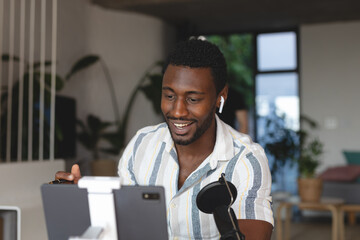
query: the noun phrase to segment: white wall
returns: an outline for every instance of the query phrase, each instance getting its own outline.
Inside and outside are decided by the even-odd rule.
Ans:
[[[156,61],[164,59],[170,46],[174,41],[175,32],[172,27],[155,18],[138,14],[105,9],[91,4],[84,0],[61,0],[59,4],[59,41],[58,45],[59,57],[59,72],[64,75],[75,61],[86,54],[96,54],[101,56],[107,65],[115,85],[115,90],[121,117],[124,111],[131,92],[146,70]],[[89,113],[100,116],[103,120],[113,121],[115,117],[107,83],[99,63],[83,72],[76,75],[67,83],[61,94],[75,97],[77,102],[77,117],[84,120]],[[161,117],[154,114],[151,106],[142,95],[139,94],[129,120],[128,139],[132,137],[140,127],[160,123]],[[82,147],[78,146],[79,157],[87,156]]]
[[[300,27],[301,45],[301,85],[302,113],[311,117],[320,123],[319,136],[325,147],[325,152],[322,166],[318,169],[322,170],[328,166],[341,165],[345,165],[345,159],[342,154],[342,150],[360,150],[359,138],[360,132],[360,113],[359,109],[360,97],[360,21],[354,22],[344,22],[313,25],[304,25]]]

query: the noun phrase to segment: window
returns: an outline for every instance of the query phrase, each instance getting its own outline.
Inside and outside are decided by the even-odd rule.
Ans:
[[[296,185],[297,171],[296,166],[292,165],[291,157],[286,152],[286,144],[292,144],[298,141],[295,132],[300,128],[299,85],[297,42],[297,34],[294,30],[287,32],[261,33],[256,36],[256,42],[257,56],[255,75],[255,95],[256,109],[257,141],[266,149],[273,178],[273,190],[285,190],[294,193],[296,192]]]
[[[282,33],[267,33],[257,35],[257,48],[258,70],[261,71],[292,70],[297,70],[296,36],[296,32],[284,32]]]

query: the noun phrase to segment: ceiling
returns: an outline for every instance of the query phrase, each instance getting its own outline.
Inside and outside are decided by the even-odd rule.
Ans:
[[[296,27],[301,24],[318,23],[338,21],[360,20],[360,0],[92,0],[92,2],[106,8],[122,10],[146,14],[160,18],[180,28],[185,28],[188,33],[217,33],[236,32],[259,31],[276,30]]]

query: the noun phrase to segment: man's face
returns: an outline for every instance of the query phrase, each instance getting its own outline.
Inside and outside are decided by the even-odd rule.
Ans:
[[[162,87],[162,92],[161,107],[162,111],[171,133],[171,135],[175,143],[181,145],[187,145],[193,143],[209,130],[211,126],[215,126],[215,122],[214,117],[216,109],[216,100],[217,98],[215,86],[210,68],[193,68],[181,66],[177,66],[169,65],[164,75]]]

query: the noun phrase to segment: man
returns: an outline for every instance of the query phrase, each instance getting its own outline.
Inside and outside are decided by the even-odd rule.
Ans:
[[[262,148],[257,144],[253,143],[249,137],[236,131],[221,121],[216,114],[216,109],[220,107],[222,97],[226,101],[228,89],[226,82],[226,63],[224,57],[216,46],[208,42],[199,40],[190,40],[178,44],[168,58],[164,68],[161,107],[166,122],[155,126],[146,127],[140,130],[127,146],[119,164],[119,175],[124,185],[160,185],[165,187],[169,230],[173,239],[219,239],[219,234],[212,215],[200,212],[196,205],[196,197],[199,191],[206,185],[219,179],[221,173],[225,173],[226,179],[235,185],[239,195],[232,206],[238,219],[240,230],[245,236],[247,240],[269,240],[271,236],[273,220],[272,212],[270,204],[271,178],[267,159]],[[70,173],[58,172],[55,177],[77,181],[80,177],[79,167],[75,165]]]

